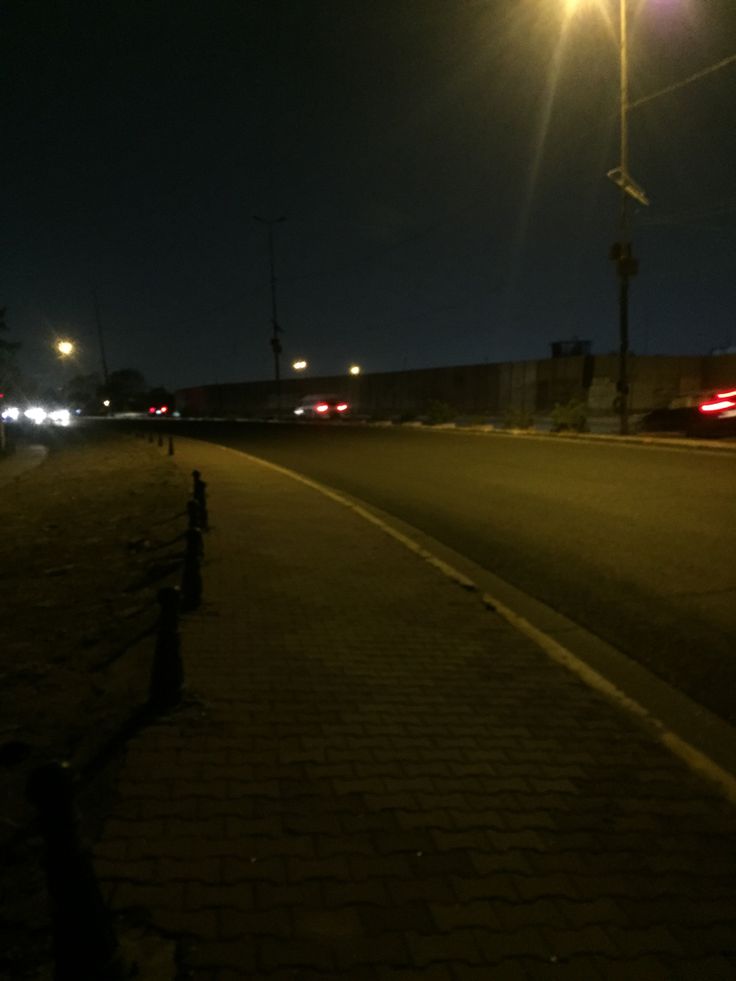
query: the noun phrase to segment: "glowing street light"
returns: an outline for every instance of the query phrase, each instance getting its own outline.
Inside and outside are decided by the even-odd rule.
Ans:
[[[356,376],[361,373],[361,369],[359,365],[354,364],[349,367],[349,374]]]
[[[293,361],[292,365],[292,369],[296,371],[302,371],[306,369],[308,365],[307,361],[303,359]]]
[[[56,345],[56,349],[62,357],[69,357],[74,352],[75,346],[70,340],[59,340]]]

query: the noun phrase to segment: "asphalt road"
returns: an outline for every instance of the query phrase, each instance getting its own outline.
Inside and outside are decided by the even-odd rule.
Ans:
[[[418,528],[580,624],[728,720],[736,724],[736,454],[712,451],[499,435],[483,436],[444,431],[316,425],[200,424],[192,432],[232,446],[286,466],[368,502]]]

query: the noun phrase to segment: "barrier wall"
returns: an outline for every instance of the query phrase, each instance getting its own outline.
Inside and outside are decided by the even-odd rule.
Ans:
[[[358,413],[376,417],[397,417],[422,414],[432,401],[448,403],[459,414],[498,416],[512,410],[545,415],[557,404],[575,399],[587,403],[590,413],[604,415],[613,413],[619,362],[616,355],[590,355],[529,361],[480,364],[368,374],[357,376],[297,377],[281,379],[281,410],[291,410],[303,396],[316,393],[342,395]],[[736,354],[711,356],[653,357],[630,357],[631,412],[638,413],[665,406],[678,396],[718,387],[736,388]],[[176,392],[177,408],[183,415],[233,417],[273,415],[277,406],[273,380],[190,387]]]

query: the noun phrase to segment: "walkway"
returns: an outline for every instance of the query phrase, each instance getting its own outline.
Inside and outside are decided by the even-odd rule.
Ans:
[[[178,942],[179,975],[196,981],[365,979],[447,981],[677,981],[732,981],[736,976],[736,812],[659,745],[648,730],[585,686],[437,569],[334,500],[232,450],[182,439],[174,460],[188,472],[197,467],[208,484],[211,530],[205,539],[204,605],[183,621],[182,636],[189,704],[141,733],[130,745],[120,779],[120,796],[96,851],[96,866],[114,907]]]

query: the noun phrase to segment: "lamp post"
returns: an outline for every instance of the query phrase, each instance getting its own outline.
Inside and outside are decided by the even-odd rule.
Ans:
[[[105,352],[103,335],[99,307],[96,291],[93,289],[92,294],[99,345],[101,362],[103,373],[104,386],[107,388],[109,381],[109,374]]]
[[[273,225],[285,221],[284,216],[274,219],[267,219],[254,215],[255,220],[268,226],[268,241],[270,268],[270,279],[272,314],[272,334],[270,341],[274,359],[274,373],[276,404],[276,415],[279,419],[281,415],[280,357],[282,350],[282,346],[278,335],[283,331],[278,323],[277,314],[275,267],[274,252],[274,246]]]
[[[73,363],[72,359],[76,349],[75,343],[67,338],[59,338],[54,345],[62,365],[66,362],[70,367]],[[65,368],[61,367],[61,385],[59,389],[60,395],[66,399],[70,394],[69,387],[71,379],[71,372],[69,367]]]
[[[608,172],[607,176],[620,188],[619,240],[611,246],[610,257],[615,263],[619,282],[619,349],[616,405],[619,413],[619,431],[622,436],[629,433],[629,379],[628,360],[629,338],[629,279],[638,273],[638,261],[633,255],[630,239],[629,198],[633,199],[644,205],[648,205],[649,201],[643,190],[629,175],[629,145],[628,122],[629,97],[628,90],[628,27],[627,22],[628,0],[619,0],[619,49],[620,71],[619,99],[620,105],[620,149],[619,166]]]

